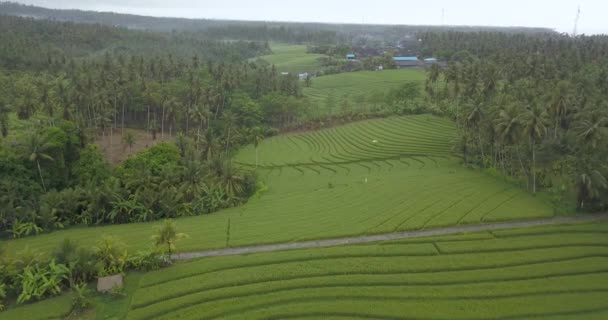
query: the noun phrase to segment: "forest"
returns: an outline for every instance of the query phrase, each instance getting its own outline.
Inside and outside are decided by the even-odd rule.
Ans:
[[[496,171],[499,175],[525,181],[525,186],[534,194],[540,189],[549,190],[558,206],[565,207],[570,194],[576,194],[578,209],[591,211],[604,210],[608,204],[608,167],[605,161],[608,151],[608,36],[582,36],[572,37],[565,35],[542,36],[493,33],[468,34],[456,32],[428,33],[421,36],[426,50],[449,60],[448,68],[441,69],[436,66],[430,69],[426,82],[425,89],[430,102],[439,106],[457,122],[461,132],[458,146],[465,164]]]

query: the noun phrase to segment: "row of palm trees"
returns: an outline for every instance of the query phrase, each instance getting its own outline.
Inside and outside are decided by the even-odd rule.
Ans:
[[[604,86],[608,72],[608,56],[602,54],[608,52],[608,38],[571,38],[565,37],[486,34],[478,38],[473,35],[447,34],[440,39],[448,39],[445,44],[433,43],[445,52],[454,52],[446,69],[435,68],[430,69],[425,88],[430,101],[441,106],[454,117],[462,134],[459,145],[463,153],[465,163],[478,165],[483,168],[496,168],[504,175],[524,179],[531,193],[536,193],[540,187],[545,190],[564,188],[575,191],[579,208],[600,209],[606,205],[608,167],[602,159],[608,155],[608,89]],[[490,41],[477,50],[467,51],[460,50],[479,44],[481,38]]]

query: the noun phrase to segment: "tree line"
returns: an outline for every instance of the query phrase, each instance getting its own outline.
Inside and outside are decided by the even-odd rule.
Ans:
[[[582,210],[602,210],[608,206],[608,167],[604,160],[608,153],[608,36],[549,36],[509,35],[497,33],[468,34],[452,32],[440,34],[427,34],[423,39],[428,49],[449,59],[449,65],[444,70],[435,65],[429,72],[425,87],[429,100],[455,119],[461,132],[458,148],[462,153],[465,164],[493,170],[501,175],[524,183],[533,194],[542,189],[548,191],[563,209],[571,195],[575,195],[577,207]]]

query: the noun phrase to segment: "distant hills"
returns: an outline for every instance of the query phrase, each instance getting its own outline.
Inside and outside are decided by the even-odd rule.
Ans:
[[[276,29],[285,28],[296,28],[302,32],[311,31],[319,32],[319,30],[334,33],[341,37],[351,38],[363,34],[367,36],[378,36],[382,35],[384,39],[398,37],[404,34],[432,30],[479,31],[500,31],[510,33],[552,33],[556,31],[545,28],[505,27],[461,26],[418,26],[396,25],[368,25],[279,22],[249,21],[219,20],[206,19],[164,18],[106,12],[101,12],[77,10],[64,10],[46,8],[9,2],[0,2],[0,14],[52,20],[118,26],[133,29],[168,32],[175,31],[199,31],[217,28],[224,28],[224,37],[229,37],[231,33],[226,31],[232,29],[237,30],[241,35],[243,27],[251,28],[252,27]],[[215,34],[218,32],[209,32]]]

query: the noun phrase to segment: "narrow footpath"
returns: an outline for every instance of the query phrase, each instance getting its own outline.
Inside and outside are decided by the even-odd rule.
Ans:
[[[320,240],[299,242],[281,243],[265,245],[242,247],[179,253],[172,256],[174,260],[186,260],[207,257],[247,254],[288,250],[310,248],[316,248],[367,243],[423,237],[447,235],[472,232],[506,229],[528,228],[531,227],[557,225],[581,223],[608,220],[608,213],[602,214],[595,214],[570,216],[566,217],[556,217],[544,219],[493,223],[474,225],[465,225],[434,229],[391,233]]]

